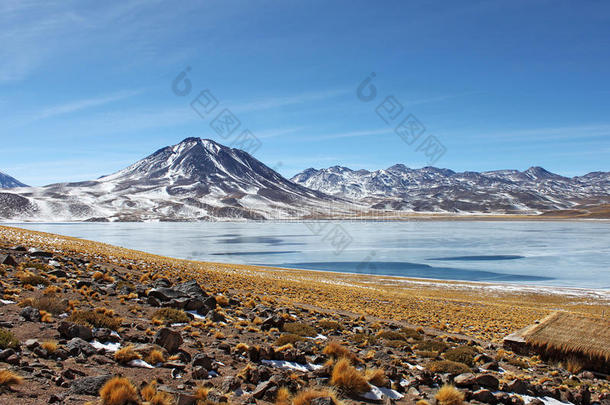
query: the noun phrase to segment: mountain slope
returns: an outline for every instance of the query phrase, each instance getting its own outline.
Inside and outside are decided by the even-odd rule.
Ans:
[[[245,152],[227,147],[210,140],[195,138],[188,138],[176,145],[163,148],[119,172],[88,182],[54,184],[43,187],[18,189],[14,193],[28,201],[12,201],[20,206],[11,216],[5,213],[3,217],[42,220],[69,220],[132,221],[155,220],[173,221],[188,220],[295,218],[315,213],[324,203],[336,199],[320,192],[311,190],[286,179]]]
[[[482,172],[465,172],[457,173],[451,170],[426,167],[419,169],[412,169],[400,164],[385,169],[373,171],[360,170],[355,171],[345,167],[335,166],[325,169],[308,169],[294,176],[291,180],[306,187],[339,197],[343,197],[367,203],[371,208],[412,211],[444,212],[509,213],[538,213],[550,210],[559,210],[590,204],[610,203],[610,173],[598,172],[590,173],[584,176],[569,178],[551,173],[540,167],[532,167],[525,171],[505,170]]]
[[[27,187],[28,186],[20,182],[14,178],[8,175],[1,172],[0,173],[0,189],[9,188],[23,187]]]

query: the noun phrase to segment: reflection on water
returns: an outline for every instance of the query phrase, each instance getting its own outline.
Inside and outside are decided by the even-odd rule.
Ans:
[[[172,257],[197,260],[294,267],[306,267],[311,269],[431,278],[479,281],[493,281],[594,288],[607,288],[610,284],[610,221],[551,222],[515,221],[498,222],[470,221],[410,221],[406,222],[349,222],[340,224],[354,241],[338,255],[325,234],[316,235],[307,224],[270,222],[232,223],[92,223],[66,224],[18,224],[29,229],[80,237]]]

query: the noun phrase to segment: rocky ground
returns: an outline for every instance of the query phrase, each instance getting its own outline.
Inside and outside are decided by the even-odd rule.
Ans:
[[[557,400],[586,405],[592,403],[610,404],[609,382],[573,364],[548,364],[535,357],[520,356],[501,348],[500,344],[344,311],[330,311],[310,305],[288,304],[265,292],[247,291],[242,288],[227,288],[211,282],[206,284],[168,266],[156,266],[141,260],[49,249],[37,243],[15,246],[13,240],[0,240],[0,404],[124,404],[133,403],[168,404],[253,403],[297,404],[408,403],[455,405],[462,403],[517,404]]]

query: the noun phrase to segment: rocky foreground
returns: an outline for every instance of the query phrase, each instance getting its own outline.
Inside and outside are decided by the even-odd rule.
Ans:
[[[0,240],[0,404],[163,404],[266,403],[287,404],[388,403],[457,405],[461,403],[517,404],[562,401],[585,405],[593,403],[610,404],[609,382],[575,364],[548,364],[535,357],[523,357],[502,349],[499,344],[472,338],[344,311],[330,311],[309,305],[288,304],[267,293],[220,287],[213,283],[203,284],[170,267],[157,267],[141,260],[50,249],[35,243],[16,246],[12,240]]]

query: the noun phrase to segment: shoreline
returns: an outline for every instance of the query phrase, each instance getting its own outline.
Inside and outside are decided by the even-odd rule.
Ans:
[[[545,316],[557,309],[592,315],[602,315],[610,300],[610,290],[561,287],[548,287],[522,284],[427,279],[392,276],[332,272],[319,270],[286,269],[277,267],[197,261],[173,258],[82,239],[12,227],[0,226],[0,238],[8,243],[32,245],[42,248],[106,258],[117,263],[136,260],[146,267],[175,268],[177,275],[214,283],[220,289],[225,288],[279,296],[281,300],[295,304],[314,305],[328,310],[347,311],[424,326],[452,333],[466,333],[478,339],[498,341],[504,336]]]

